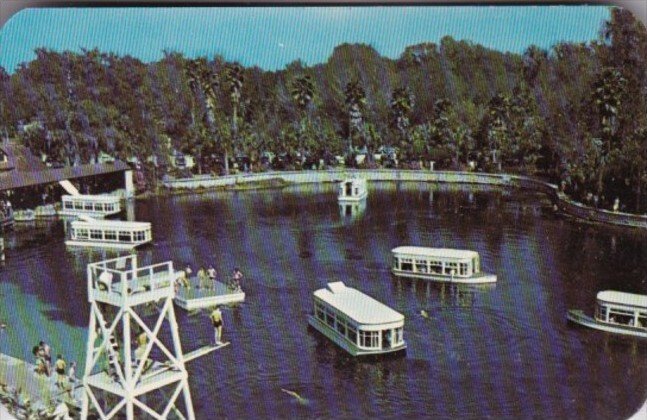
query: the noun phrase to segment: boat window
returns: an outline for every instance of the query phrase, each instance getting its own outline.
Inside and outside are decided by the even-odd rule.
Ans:
[[[90,238],[93,239],[103,239],[103,234],[101,230],[91,229],[90,230]]]
[[[366,331],[360,330],[359,332],[360,346],[368,348],[374,347],[373,348],[379,347],[379,337],[380,331]]]
[[[403,340],[403,327],[398,327],[400,328],[396,328],[395,331],[394,344],[400,344]]]
[[[145,240],[145,232],[143,231],[136,231],[138,232],[134,232],[134,240],[137,241],[141,241]]]
[[[316,317],[321,320],[325,320],[325,312],[323,308],[320,304],[316,303],[315,304],[315,309]]]
[[[76,233],[76,238],[81,239],[87,239],[88,237],[88,230],[86,229],[78,229],[74,232]]]
[[[336,328],[339,333],[345,336],[346,334],[346,323],[343,321],[345,320],[337,319]]]
[[[431,261],[429,262],[430,266],[430,273],[435,274],[442,274],[442,262],[440,261]]]
[[[117,232],[113,231],[106,231],[104,234],[105,239],[108,240],[117,240]]]
[[[416,270],[417,272],[426,273],[428,272],[427,267],[427,261],[425,260],[416,260],[415,262]]]
[[[595,318],[599,320],[604,321],[606,322],[607,318],[607,307],[603,305],[597,305],[596,309]]]
[[[634,326],[634,317],[632,312],[617,309],[609,308],[609,323],[615,323],[625,325],[629,325]]]
[[[113,211],[114,209],[114,205],[111,203],[105,203],[104,206],[105,211]]]
[[[454,262],[447,262],[445,265],[445,270],[444,274],[449,275],[450,275],[452,274],[452,270],[453,271],[455,275],[458,271],[458,263]]]
[[[638,322],[636,326],[645,329],[647,329],[647,315],[640,315],[637,322]]]
[[[352,325],[348,325],[347,332],[347,336],[350,341],[354,344],[357,344],[357,331]]]
[[[326,322],[329,326],[334,328],[335,320],[335,316],[330,310],[326,310]]]
[[[460,263],[459,266],[459,275],[463,276],[467,276],[470,274],[468,270],[468,264],[466,263]]]
[[[74,205],[73,203],[69,201],[65,201],[64,204],[64,208],[67,209],[73,209]]]
[[[399,261],[398,257],[394,257],[393,260],[393,269],[399,269],[398,262]]]
[[[79,202],[74,202],[74,209],[79,210],[83,210],[83,203]]]
[[[103,211],[104,207],[103,209],[103,204],[101,203],[95,203],[94,206],[95,210],[98,211]]]
[[[84,205],[84,209],[88,211],[92,211],[93,209],[93,203],[91,202],[86,202]]]
[[[131,234],[130,232],[120,231],[119,234],[119,241],[122,242],[131,242]]]
[[[402,258],[400,264],[400,269],[403,271],[413,271],[413,266],[412,259],[408,258]]]

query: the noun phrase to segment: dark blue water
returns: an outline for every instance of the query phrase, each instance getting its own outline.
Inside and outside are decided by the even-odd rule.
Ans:
[[[213,263],[223,275],[238,265],[245,273],[246,303],[224,309],[225,337],[232,345],[189,364],[194,405],[198,418],[299,417],[449,417],[598,418],[626,418],[647,398],[647,341],[608,335],[568,324],[565,319],[567,308],[581,308],[591,313],[597,291],[607,289],[647,294],[647,235],[638,231],[586,225],[554,217],[542,196],[511,191],[466,187],[432,187],[423,183],[371,184],[365,210],[351,217],[341,214],[332,185],[291,187],[280,190],[213,193],[141,200],[136,203],[137,219],[153,221],[154,244],[137,252],[143,263],[173,260],[179,268],[190,262],[195,267]],[[61,221],[8,234],[7,264],[0,272],[0,318],[11,326],[0,337],[0,351],[27,358],[32,345],[43,337],[70,360],[83,361],[88,311],[84,265],[115,253],[65,249]],[[339,279],[404,313],[407,356],[364,361],[353,359],[306,326],[313,291]],[[480,252],[484,270],[499,275],[494,287],[459,287],[393,279],[389,274],[390,249],[404,244],[473,249]],[[191,316],[177,309],[184,350],[188,351],[213,339],[206,312]],[[280,390],[292,389],[309,401],[303,405]],[[423,308],[430,314],[429,320],[418,315]]]

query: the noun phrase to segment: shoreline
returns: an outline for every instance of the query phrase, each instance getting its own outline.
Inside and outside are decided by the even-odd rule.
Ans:
[[[145,196],[187,194],[210,191],[233,190],[246,190],[283,187],[296,184],[335,182],[345,178],[359,175],[370,181],[408,181],[465,184],[482,184],[511,187],[543,193],[551,199],[557,212],[578,221],[589,223],[647,229],[647,216],[616,212],[587,206],[571,199],[555,185],[535,178],[520,175],[449,171],[436,171],[389,169],[331,169],[329,170],[295,171],[276,171],[239,174],[224,176],[169,179],[162,182],[162,189],[157,193],[151,192]],[[277,186],[259,187],[255,185],[263,185],[273,181]],[[247,189],[244,185],[251,185]]]

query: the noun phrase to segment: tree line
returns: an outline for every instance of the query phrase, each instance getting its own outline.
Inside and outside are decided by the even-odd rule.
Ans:
[[[138,158],[150,176],[159,177],[169,170],[169,152],[173,149],[196,156],[196,172],[230,171],[230,163],[243,156],[254,170],[260,170],[270,154],[287,169],[309,168],[321,159],[329,163],[334,155],[349,157],[348,164],[355,164],[354,155],[366,154],[363,166],[374,167],[381,163],[372,158],[379,151],[397,151],[397,166],[412,169],[433,160],[437,169],[499,171],[536,175],[556,183],[575,199],[609,208],[617,197],[626,211],[647,212],[647,34],[644,26],[625,10],[612,7],[610,19],[601,26],[599,39],[589,43],[560,43],[547,50],[530,45],[523,54],[504,53],[446,36],[439,42],[408,46],[396,60],[383,57],[369,44],[344,44],[337,46],[325,63],[308,66],[297,60],[279,71],[266,71],[216,57],[187,58],[182,53],[167,51],[158,62],[144,63],[136,58],[86,49],[79,53],[36,49],[36,59],[20,65],[11,76],[0,67],[0,130],[53,164],[75,165],[95,161],[102,152],[124,160]]]

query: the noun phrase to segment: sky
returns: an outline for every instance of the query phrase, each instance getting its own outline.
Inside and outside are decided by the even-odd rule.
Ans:
[[[458,40],[466,40],[498,50],[521,53],[531,44],[547,49],[560,41],[585,42],[597,39],[602,22],[610,17],[607,6],[585,6],[512,6],[426,7],[422,6],[372,7],[244,7],[210,8],[82,8],[26,9],[13,16],[0,30],[0,65],[12,74],[18,64],[35,59],[34,49],[42,47],[56,51],[90,49],[97,47],[100,51],[133,56],[147,62],[161,59],[164,50],[180,52],[189,57],[222,55],[226,60],[237,61],[246,66],[258,66],[267,70],[277,70],[298,59],[309,65],[325,62],[336,46],[344,42],[370,44],[382,55],[397,59],[406,46],[424,42],[439,42],[446,34]]]

